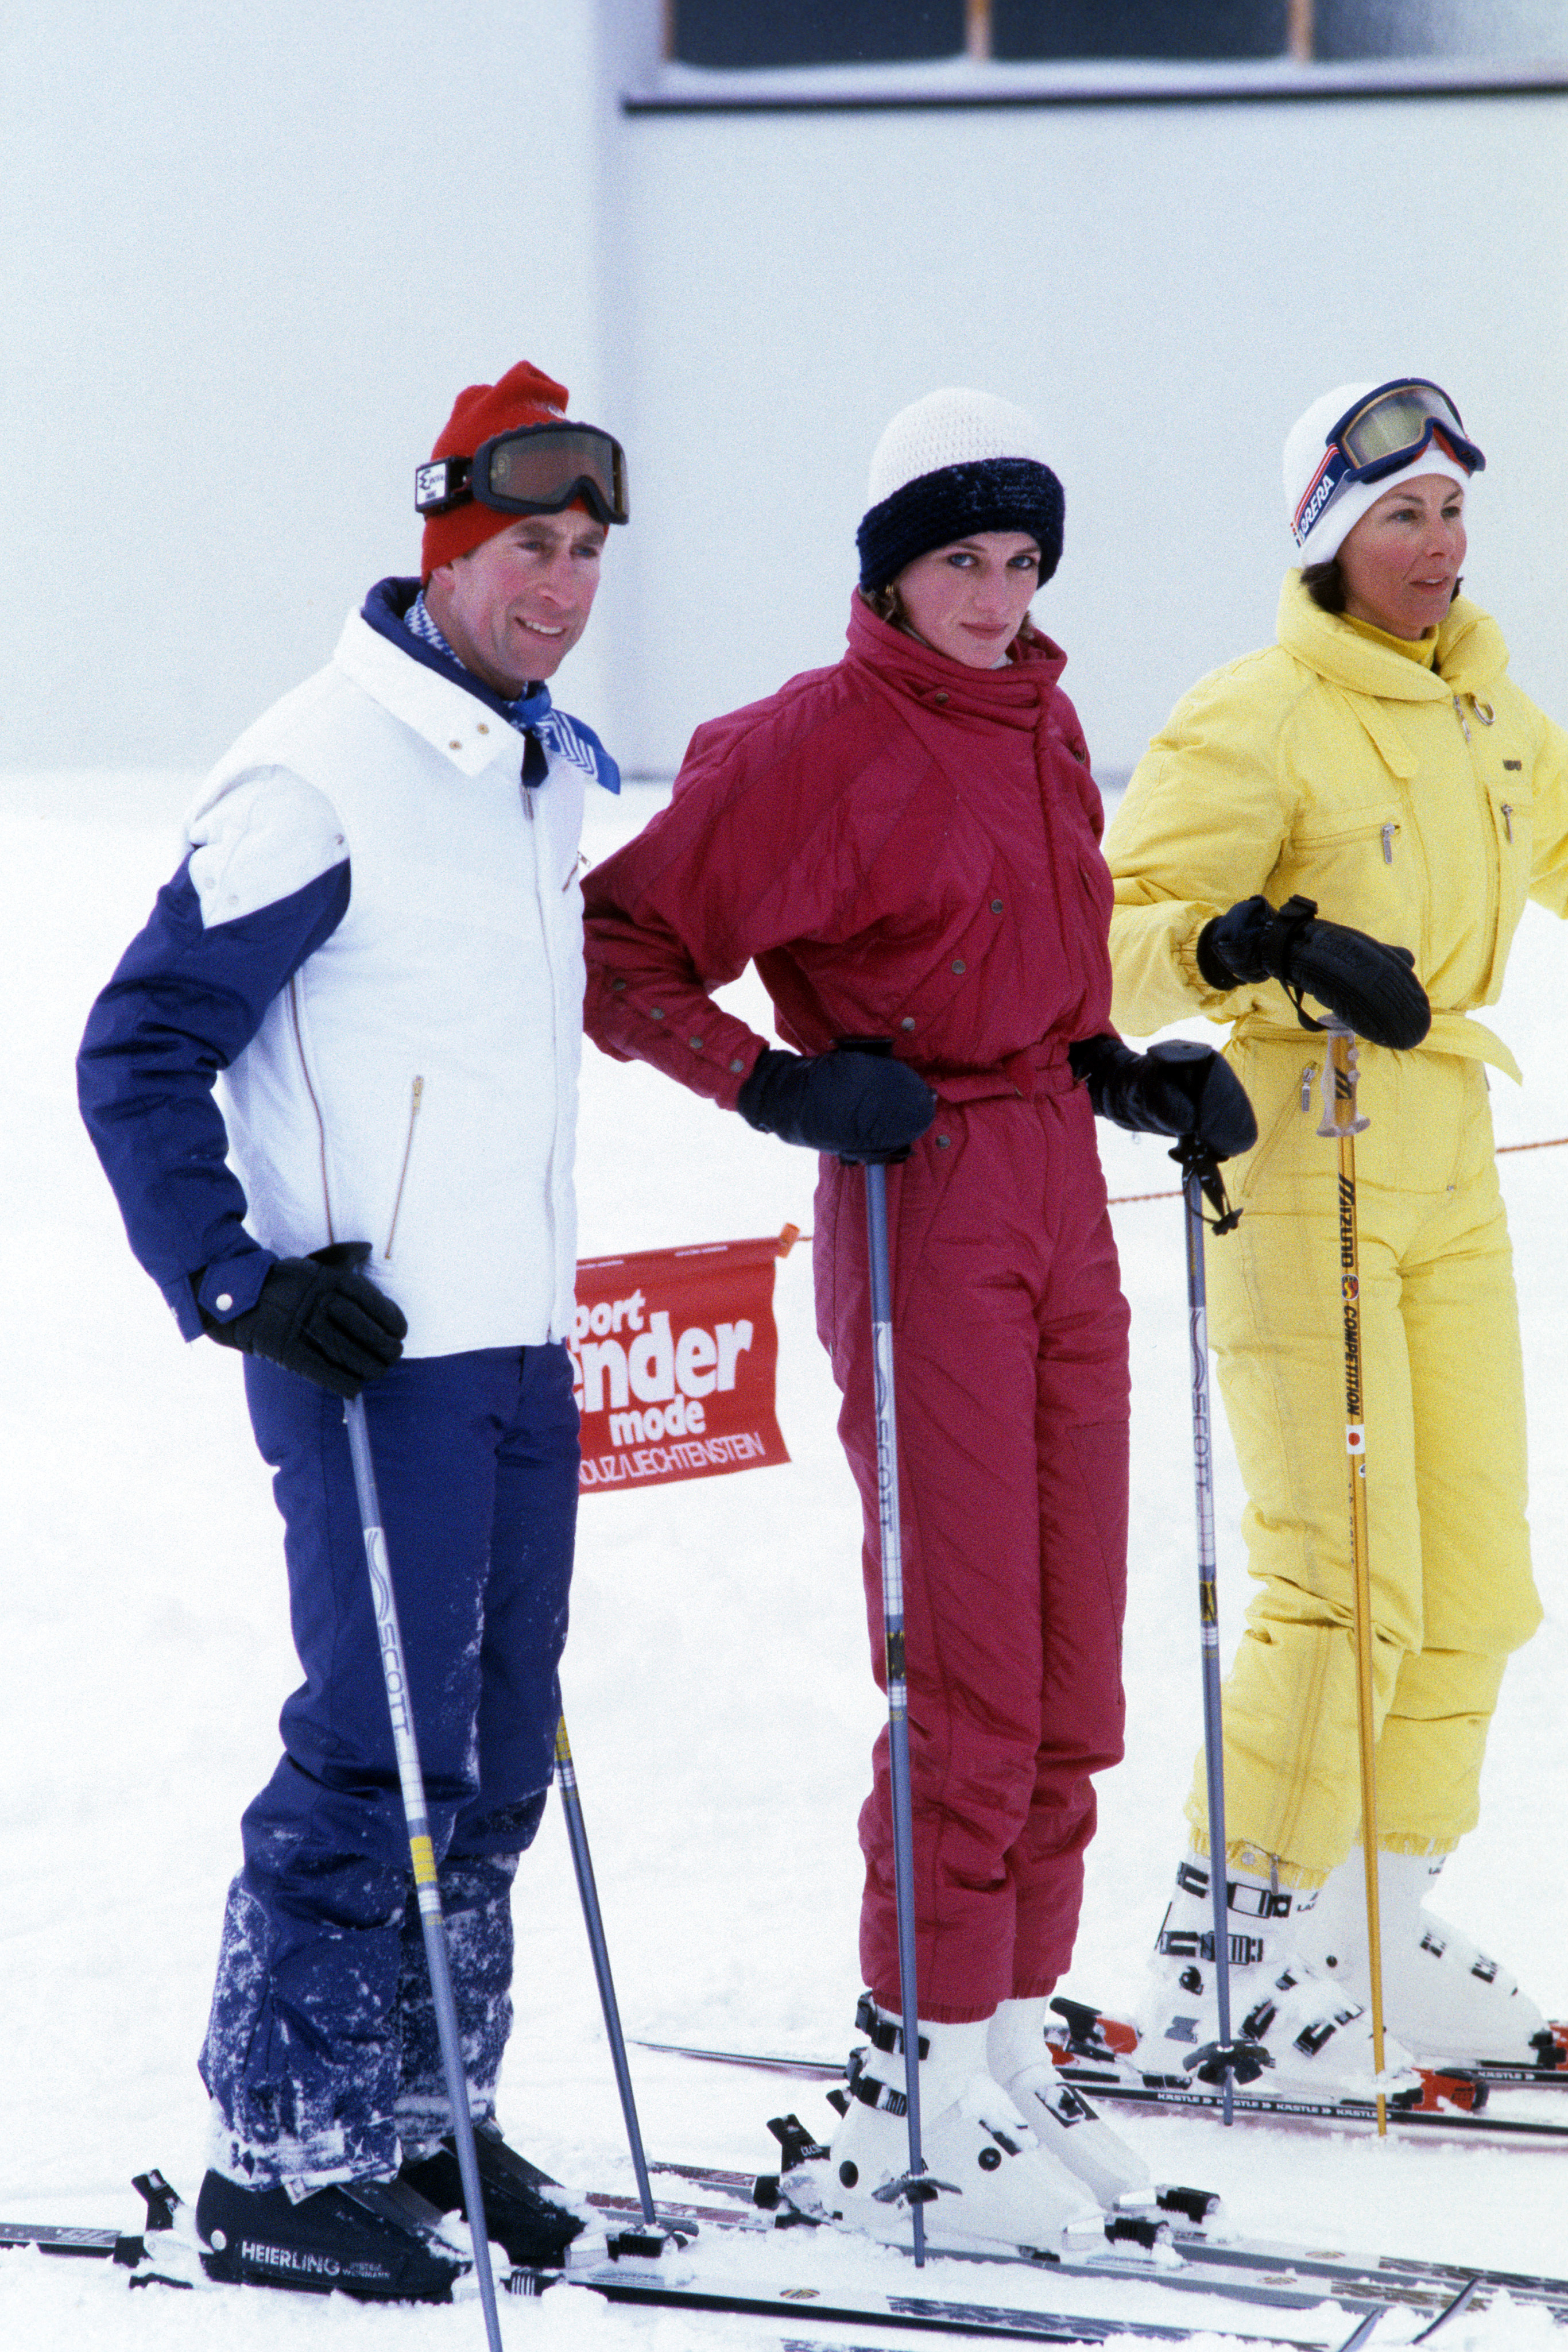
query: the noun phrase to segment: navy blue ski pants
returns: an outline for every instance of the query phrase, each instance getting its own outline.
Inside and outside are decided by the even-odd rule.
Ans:
[[[281,1711],[285,1756],[243,1818],[244,1864],[230,1891],[202,2072],[223,2123],[218,2161],[238,2179],[308,2185],[395,2169],[401,2147],[437,2137],[449,2124],[342,1403],[298,1376],[249,1358],[245,1371],[253,1424],[284,1520],[293,1635],[306,1679]],[[562,1345],[403,1360],[363,1393],[453,1960],[454,1986],[476,2112],[488,2113],[510,2021],[510,1880],[541,1819],[551,1778],[578,1492],[579,1422]]]

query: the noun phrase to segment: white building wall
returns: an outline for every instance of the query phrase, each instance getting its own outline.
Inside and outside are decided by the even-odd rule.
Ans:
[[[1279,464],[1285,431],[1309,400],[1338,383],[1420,371],[1448,386],[1490,457],[1476,485],[1469,587],[1502,619],[1521,683],[1568,719],[1568,444],[1551,419],[1568,351],[1568,100],[1534,97],[995,111],[639,116],[622,125],[637,335],[627,425],[635,465],[635,659],[615,727],[635,761],[667,770],[697,719],[766,692],[792,671],[835,658],[841,645],[869,451],[894,409],[941,383],[974,383],[1023,404],[1043,422],[1067,492],[1066,555],[1035,613],[1071,655],[1067,677],[1103,764],[1129,767],[1179,693],[1206,669],[1271,637],[1280,581],[1291,558]]]
[[[99,0],[0,9],[0,446],[5,452],[5,614],[0,766],[205,764],[261,707],[329,657],[346,611],[382,573],[418,569],[413,475],[461,388],[528,355],[559,376],[590,414],[603,404],[599,205],[609,98],[591,0]],[[581,698],[597,702],[591,645],[578,662]]]
[[[0,402],[6,592],[0,767],[204,765],[263,704],[319,664],[369,581],[417,561],[411,475],[461,386],[531,356],[629,446],[634,520],[613,537],[600,614],[559,688],[635,772],[669,772],[694,724],[839,651],[869,449],[893,408],[943,382],[978,382],[1040,412],[1068,490],[1068,555],[1037,610],[1072,656],[1068,675],[1103,766],[1125,768],[1192,677],[1268,635],[1285,561],[1277,450],[1300,406],[1333,382],[1420,368],[1449,384],[1492,462],[1476,489],[1471,586],[1502,618],[1523,684],[1568,717],[1564,442],[1555,419],[1568,344],[1568,99],[1542,98],[864,114],[623,116],[616,93],[646,84],[658,61],[658,0],[60,0],[0,18]]]

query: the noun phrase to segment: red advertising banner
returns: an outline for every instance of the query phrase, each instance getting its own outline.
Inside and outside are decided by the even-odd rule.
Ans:
[[[779,1237],[689,1246],[579,1262],[576,1318],[570,1350],[581,1423],[581,1493],[648,1486],[789,1462],[774,1411],[778,1337],[773,1313],[774,1267],[797,1236],[789,1225]]]

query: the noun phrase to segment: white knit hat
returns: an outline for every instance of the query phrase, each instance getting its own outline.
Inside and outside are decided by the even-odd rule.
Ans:
[[[993,395],[962,387],[934,392],[897,413],[883,432],[872,457],[868,482],[868,509],[856,537],[862,558],[861,586],[868,593],[885,584],[906,564],[935,547],[988,529],[1027,530],[1040,541],[1041,583],[1051,577],[1061,557],[1063,509],[1061,486],[1045,460],[1040,431],[1027,412]]]
[[[1025,410],[993,395],[960,387],[935,391],[898,412],[883,431],[871,459],[867,492],[867,507],[877,506],[911,480],[947,467],[991,458],[1026,457],[1048,463],[1037,425]]]
[[[1351,408],[1377,388],[1376,381],[1339,385],[1312,403],[1292,426],[1284,445],[1282,468],[1288,521],[1296,540],[1298,560],[1302,568],[1332,560],[1359,520],[1396,484],[1422,476],[1445,476],[1468,485],[1472,478],[1470,469],[1434,441],[1407,465],[1370,482],[1344,479],[1313,512],[1310,497],[1328,451],[1328,435]]]

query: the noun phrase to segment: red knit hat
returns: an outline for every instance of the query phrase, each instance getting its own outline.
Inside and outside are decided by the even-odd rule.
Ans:
[[[471,385],[459,394],[450,418],[431,452],[432,460],[451,457],[472,457],[484,440],[518,427],[558,422],[565,416],[568,390],[526,362],[516,364],[495,384]],[[470,499],[447,512],[431,516],[424,524],[421,571],[427,581],[434,568],[454,561],[515,522],[518,518]]]

